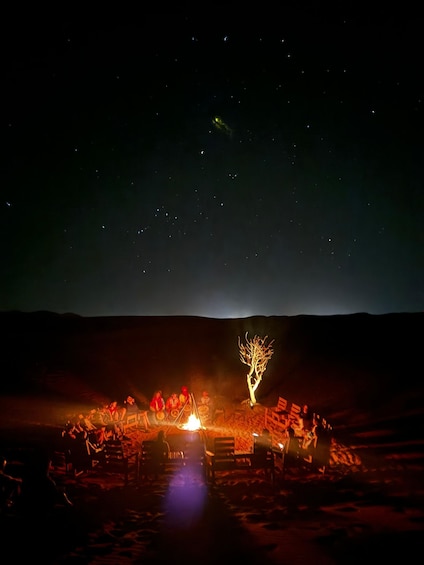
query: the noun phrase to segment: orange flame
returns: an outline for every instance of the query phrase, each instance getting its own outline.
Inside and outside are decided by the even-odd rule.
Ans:
[[[192,413],[189,417],[187,422],[181,426],[182,429],[190,431],[196,431],[200,429],[201,427],[201,423],[199,419],[193,414]]]

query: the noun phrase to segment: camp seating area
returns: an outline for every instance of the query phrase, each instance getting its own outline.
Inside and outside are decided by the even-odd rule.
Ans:
[[[139,455],[138,451],[133,451],[129,449],[125,442],[115,439],[111,439],[102,443],[102,448],[93,450],[92,446],[88,440],[80,442],[76,441],[72,448],[68,444],[55,452],[55,463],[59,463],[62,458],[65,468],[65,472],[76,477],[93,471],[117,475],[121,475],[125,486],[137,480],[138,472],[138,459]]]
[[[206,450],[205,455],[206,479],[215,484],[218,472],[264,470],[266,477],[270,477],[271,483],[274,483],[275,477],[274,454],[272,449],[268,449],[262,454],[251,452],[239,452],[235,450],[235,438],[233,436],[215,437],[212,450]]]
[[[88,434],[86,439],[81,441],[70,440],[62,432],[62,451],[67,473],[71,472],[75,476],[92,472],[120,474],[125,485],[141,482],[183,469],[198,467],[202,476],[208,483],[215,484],[218,475],[225,472],[264,471],[264,478],[274,480],[274,474],[282,469],[284,474],[284,456],[295,449],[299,461],[309,455],[303,447],[303,430],[297,431],[296,425],[302,423],[302,410],[301,405],[280,396],[276,406],[263,408],[262,422],[256,421],[255,426],[259,433],[261,428],[271,433],[271,444],[269,449],[262,452],[260,458],[255,449],[257,438],[253,437],[252,446],[249,442],[222,432],[218,437],[213,429],[201,431],[198,435],[200,441],[192,442],[195,435],[191,432],[178,431],[178,426],[165,426],[166,435],[171,444],[168,457],[164,465],[158,467],[152,457],[151,451],[154,441],[152,437],[144,438],[135,420],[126,422],[126,431],[131,437],[118,438],[113,436],[99,445],[92,441],[92,434]],[[254,414],[249,409],[247,416]]]

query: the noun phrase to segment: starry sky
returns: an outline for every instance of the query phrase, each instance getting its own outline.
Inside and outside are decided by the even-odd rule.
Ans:
[[[0,310],[71,312],[83,316],[160,316],[189,315],[222,318],[274,315],[416,312],[424,307],[423,67],[421,54],[423,18],[412,11],[405,15],[389,8],[381,14],[349,10],[324,14],[317,10],[279,11],[270,4],[248,11],[216,9],[161,11],[113,17],[52,14],[50,18],[10,17],[2,34],[2,165],[0,175]]]

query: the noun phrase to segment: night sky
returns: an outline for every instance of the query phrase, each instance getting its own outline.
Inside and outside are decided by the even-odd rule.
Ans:
[[[0,175],[0,310],[71,312],[84,316],[160,316],[189,315],[223,318],[276,315],[414,312],[424,310],[423,64],[421,55],[424,20],[412,11],[406,15],[387,6],[382,14],[348,10],[328,15],[299,9],[279,13],[274,9],[229,11],[210,7],[201,15],[185,11],[131,14],[120,17],[90,17],[53,13],[49,19],[17,15],[2,23],[2,165]]]

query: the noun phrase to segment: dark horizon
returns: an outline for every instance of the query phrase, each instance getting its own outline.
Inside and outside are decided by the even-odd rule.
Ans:
[[[193,314],[157,315],[138,315],[134,314],[100,315],[87,316],[73,312],[57,312],[43,309],[30,311],[18,310],[13,309],[0,311],[0,316],[5,315],[45,315],[49,315],[61,317],[73,317],[85,319],[96,318],[193,318],[209,320],[247,320],[257,318],[329,318],[372,317],[410,316],[424,315],[424,311],[400,311],[386,312],[378,314],[374,314],[369,312],[355,312],[335,314],[296,314],[292,315],[280,314],[255,314],[237,317],[223,317],[205,316]]]

